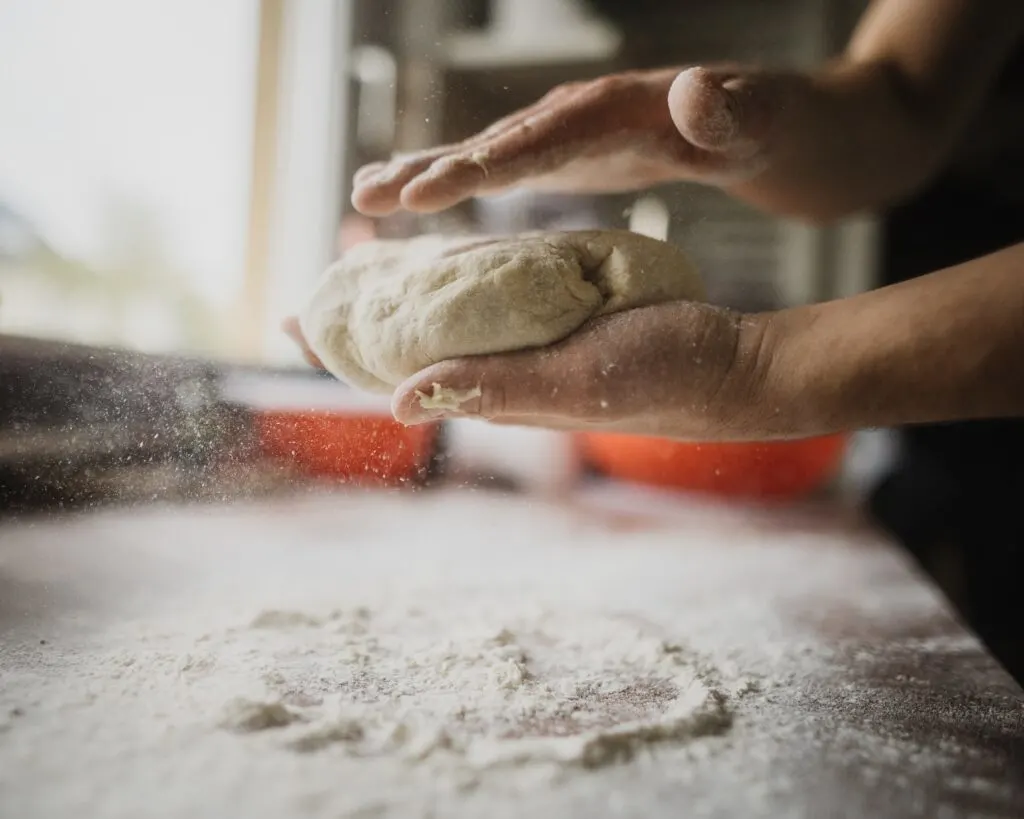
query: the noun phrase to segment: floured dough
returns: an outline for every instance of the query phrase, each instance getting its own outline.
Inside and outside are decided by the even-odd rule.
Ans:
[[[373,391],[390,393],[399,383],[435,362],[457,357],[506,352],[552,344],[570,335],[592,317],[668,301],[703,299],[704,290],[698,273],[682,251],[666,243],[625,231],[578,231],[528,234],[505,238],[423,236],[415,239],[374,241],[357,246],[325,273],[300,320],[307,343],[331,373],[351,385]]]

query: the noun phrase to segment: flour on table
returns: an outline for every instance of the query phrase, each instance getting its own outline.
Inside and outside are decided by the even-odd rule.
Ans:
[[[286,726],[301,719],[299,715],[278,702],[255,702],[243,699],[237,699],[228,704],[222,727],[238,733],[252,733]]]
[[[979,645],[936,605],[937,591],[911,579],[903,558],[868,533],[857,535],[830,517],[718,507],[645,491],[594,487],[564,503],[478,492],[339,493],[233,507],[160,509],[78,516],[6,527],[3,533],[4,633],[0,642],[0,811],[4,816],[183,819],[522,818],[741,817],[818,816],[839,782],[849,815],[956,816],[969,803],[1019,805],[1020,784],[1007,775],[1020,727],[1019,690],[987,674],[982,688],[962,688],[960,670],[989,667]],[[977,735],[950,731],[967,713],[982,721]]]
[[[336,611],[319,617],[299,612],[262,612],[246,628],[224,635],[225,651],[246,632],[247,643],[255,636],[269,662],[262,674],[268,697],[262,704],[230,702],[222,724],[237,733],[281,729],[283,746],[300,753],[336,751],[357,757],[390,757],[476,771],[534,764],[595,768],[627,761],[663,743],[682,743],[728,731],[731,723],[728,697],[688,651],[642,631],[631,621],[588,612],[521,611],[489,615],[486,611],[449,609],[443,617],[416,607]]]

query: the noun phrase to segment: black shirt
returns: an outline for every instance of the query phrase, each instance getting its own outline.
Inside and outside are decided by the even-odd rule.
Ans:
[[[955,550],[963,570],[957,581],[963,592],[963,614],[1018,679],[1024,679],[1024,606],[1017,600],[1024,575],[1024,418],[914,426],[901,431],[900,460],[874,491],[870,504],[875,517],[928,566],[939,551]],[[918,194],[884,214],[884,237],[882,251],[883,284],[896,283],[965,262],[1024,240],[1024,51],[1022,47],[1009,61],[985,105],[968,129],[946,171]]]

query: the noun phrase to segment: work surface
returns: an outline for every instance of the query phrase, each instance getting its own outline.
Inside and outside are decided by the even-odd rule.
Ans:
[[[809,817],[1020,816],[1024,810],[1024,696],[897,550],[845,512],[746,512],[601,487],[564,503],[468,492],[371,493],[307,496],[242,505],[109,511],[49,522],[0,525],[0,811],[4,816],[158,817],[521,816]]]

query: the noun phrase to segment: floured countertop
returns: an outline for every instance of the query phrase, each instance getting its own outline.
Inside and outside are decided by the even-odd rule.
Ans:
[[[798,817],[1020,816],[1024,809],[1024,694],[950,614],[946,605],[897,550],[839,509],[799,512],[738,510],[606,486],[561,503],[464,491],[322,494],[236,505],[108,511],[49,522],[0,523],[0,802],[4,816],[173,817],[579,816]]]

